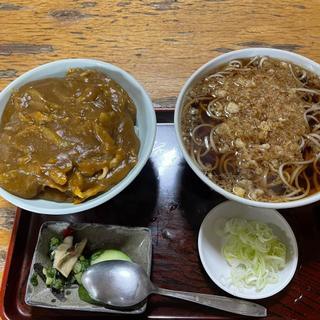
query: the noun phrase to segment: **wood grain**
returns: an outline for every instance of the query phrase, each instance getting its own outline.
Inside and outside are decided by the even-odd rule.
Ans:
[[[13,225],[14,218],[15,212],[16,211],[15,207],[6,201],[1,198],[0,199],[0,286],[1,288],[2,276],[2,270],[3,272],[5,262],[6,254],[10,238]]]
[[[310,1],[230,1],[176,1],[172,0],[152,1],[59,1],[17,1],[0,4],[0,19],[2,27],[0,31],[0,70],[12,70],[0,73],[0,89],[18,75],[40,64],[58,59],[77,57],[91,57],[114,63],[132,73],[146,88],[154,99],[175,97],[184,82],[196,68],[210,59],[222,53],[239,48],[259,46],[279,48],[296,51],[320,62],[320,36],[319,32],[320,22],[314,15],[320,10],[320,2],[316,0]]]

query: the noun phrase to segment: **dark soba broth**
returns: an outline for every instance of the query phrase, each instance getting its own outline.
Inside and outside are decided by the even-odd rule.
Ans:
[[[226,190],[238,195],[252,200],[273,202],[288,201],[300,199],[320,190],[320,80],[318,76],[291,63],[265,57],[254,57],[250,59],[234,60],[207,75],[192,87],[187,94],[184,103],[181,122],[184,144],[192,158],[202,171],[214,182]]]

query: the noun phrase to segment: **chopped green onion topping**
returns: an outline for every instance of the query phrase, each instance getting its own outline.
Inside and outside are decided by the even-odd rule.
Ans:
[[[232,284],[239,288],[243,287],[248,288],[254,287],[259,291],[263,289],[267,284],[275,283],[279,280],[277,273],[284,268],[286,261],[286,245],[278,239],[273,233],[272,229],[265,223],[252,220],[248,220],[241,218],[231,218],[226,223],[224,227],[224,233],[226,240],[223,246],[222,251],[224,256],[231,267],[231,280]]]

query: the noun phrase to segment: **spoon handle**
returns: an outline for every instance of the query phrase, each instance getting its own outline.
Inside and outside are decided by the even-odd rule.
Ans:
[[[242,315],[258,317],[263,317],[267,315],[267,309],[261,305],[251,302],[234,298],[227,297],[215,295],[204,294],[188,292],[176,291],[160,288],[155,288],[153,293],[176,298],[189,301],[203,305],[226,311]]]

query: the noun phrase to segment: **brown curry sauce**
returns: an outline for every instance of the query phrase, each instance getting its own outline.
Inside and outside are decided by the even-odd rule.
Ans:
[[[131,99],[123,88],[104,74],[95,70],[70,69],[64,78],[49,78],[28,83],[12,93],[2,116],[0,130],[0,186],[11,193],[24,198],[41,198],[58,201],[71,201],[75,203],[79,203],[91,197],[108,190],[124,178],[136,163],[140,144],[134,128],[136,116],[136,109]]]

